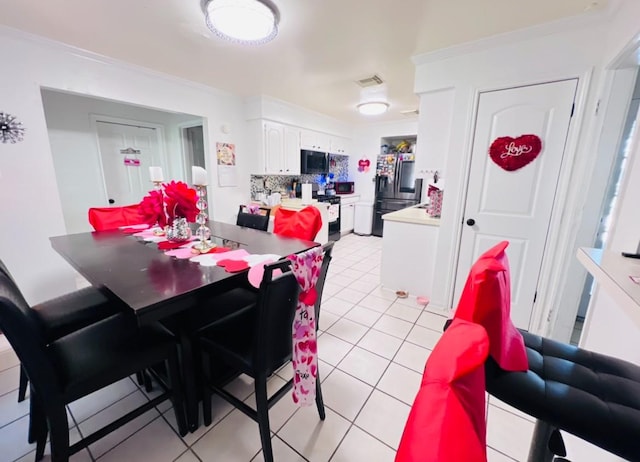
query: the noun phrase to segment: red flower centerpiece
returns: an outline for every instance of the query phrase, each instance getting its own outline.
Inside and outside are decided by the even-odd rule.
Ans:
[[[139,206],[139,211],[149,225],[157,225],[165,230],[168,240],[179,241],[186,241],[190,239],[192,233],[187,223],[194,222],[199,211],[197,205],[198,197],[196,191],[183,182],[172,181],[163,185],[163,190],[150,191],[149,195],[145,196]]]

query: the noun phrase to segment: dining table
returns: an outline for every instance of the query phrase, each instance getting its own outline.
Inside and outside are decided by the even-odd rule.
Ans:
[[[129,308],[140,326],[168,319],[177,319],[195,306],[204,294],[209,298],[247,283],[247,270],[232,273],[219,266],[206,266],[186,258],[181,259],[170,256],[158,248],[157,242],[150,242],[118,229],[65,235],[50,237],[51,247],[91,284],[108,295],[116,298]],[[250,255],[276,255],[281,257],[302,252],[319,245],[315,242],[286,237],[266,232],[210,220],[208,224],[211,231],[211,243],[233,250],[244,249]],[[187,417],[190,431],[195,431],[198,426],[198,387],[189,332],[179,328],[178,335],[180,342]]]

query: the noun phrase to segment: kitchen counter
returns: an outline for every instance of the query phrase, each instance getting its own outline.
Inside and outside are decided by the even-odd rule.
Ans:
[[[382,215],[382,220],[407,223],[423,225],[436,226],[440,226],[440,219],[430,217],[427,213],[424,204],[418,205]]]

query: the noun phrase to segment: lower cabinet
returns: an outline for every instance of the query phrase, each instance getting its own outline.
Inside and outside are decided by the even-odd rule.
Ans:
[[[359,200],[359,196],[352,197],[346,198],[341,199],[340,221],[341,220],[340,226],[340,230],[341,234],[352,232],[354,228],[355,216],[355,205]]]

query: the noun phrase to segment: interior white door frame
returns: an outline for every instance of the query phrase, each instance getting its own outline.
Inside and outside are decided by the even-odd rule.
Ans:
[[[98,155],[98,163],[102,180],[105,202],[108,200],[108,191],[104,171],[103,158],[100,145],[97,122],[103,122],[155,129],[157,139],[159,148],[159,154],[165,165],[169,165],[165,147],[166,140],[165,135],[165,129],[164,125],[142,121],[102,115],[96,114],[90,114],[90,120]]]
[[[559,281],[564,279],[563,271],[567,271],[569,258],[576,258],[567,254],[567,248],[573,249],[575,243],[574,228],[580,217],[580,210],[576,210],[579,200],[578,192],[583,183],[578,180],[571,181],[579,143],[579,136],[586,112],[578,109],[587,104],[588,90],[592,79],[593,69],[581,75],[568,75],[551,80],[537,81],[525,81],[507,86],[478,86],[473,88],[470,114],[467,121],[468,128],[464,151],[463,168],[467,184],[470,173],[474,130],[478,113],[478,105],[481,92],[496,91],[524,86],[535,85],[570,79],[578,79],[576,98],[576,111],[569,127],[564,157],[561,169],[549,227],[549,233],[538,284],[538,297],[533,308],[529,330],[535,333],[546,333],[550,324],[554,298],[560,289]],[[455,237],[455,247],[449,267],[448,304],[455,308],[454,292],[456,275],[462,236],[464,212],[467,189],[460,196],[460,202],[455,205],[456,214],[454,222],[458,224]]]
[[[190,178],[190,170],[191,165],[189,164],[188,153],[187,140],[184,135],[184,129],[199,126],[203,126],[203,139],[205,127],[204,120],[202,117],[200,120],[196,120],[188,121],[177,124],[177,128],[179,129],[179,133],[181,144],[184,174],[184,178]],[[205,164],[206,162],[206,145],[205,143]]]

